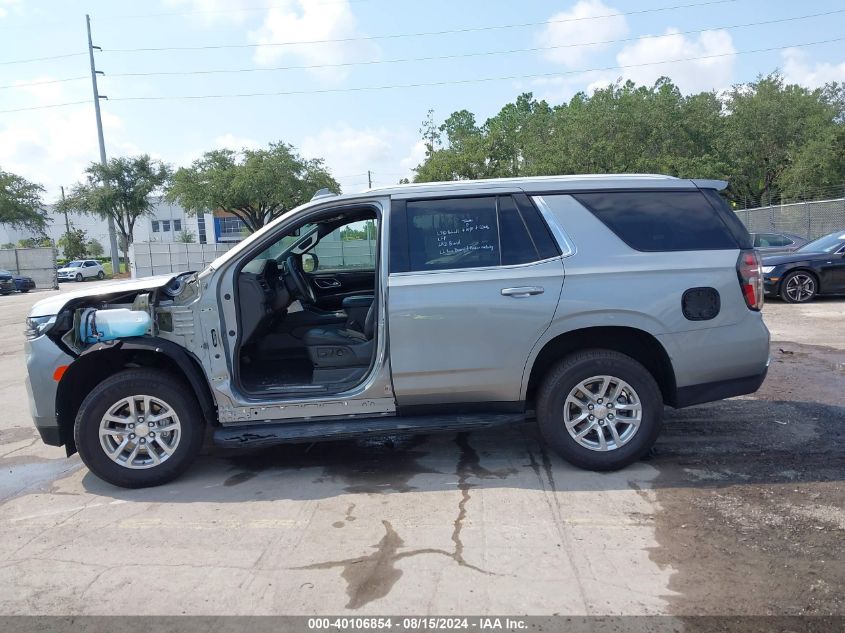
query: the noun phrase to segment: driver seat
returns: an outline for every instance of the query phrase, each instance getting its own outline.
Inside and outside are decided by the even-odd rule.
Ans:
[[[310,359],[316,369],[326,369],[369,366],[372,358],[375,327],[375,301],[373,301],[368,309],[361,331],[354,326],[358,324],[351,320],[344,325],[319,327],[308,330],[303,338]]]

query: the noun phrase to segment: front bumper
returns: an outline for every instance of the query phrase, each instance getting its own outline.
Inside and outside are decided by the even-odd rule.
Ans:
[[[56,413],[56,398],[58,383],[53,377],[55,371],[59,366],[71,364],[74,359],[63,351],[45,334],[35,339],[25,341],[24,347],[27,370],[26,387],[31,415],[37,430],[46,444],[60,446],[64,444]]]
[[[781,279],[781,275],[770,276],[764,275],[763,279],[764,291],[764,295],[777,295],[779,291],[779,284]]]
[[[0,293],[8,293],[15,292],[17,288],[13,280],[4,280],[0,282]]]

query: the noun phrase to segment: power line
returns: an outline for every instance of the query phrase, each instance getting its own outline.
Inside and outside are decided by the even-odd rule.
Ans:
[[[125,53],[146,52],[204,50],[255,48],[266,46],[293,46],[307,44],[337,43],[346,42],[434,36],[440,35],[531,27],[559,23],[577,22],[614,17],[646,14],[688,8],[707,6],[737,2],[742,0],[708,0],[703,2],[605,14],[597,16],[589,16],[532,22],[474,27],[436,31],[409,33],[389,34],[328,39],[269,43],[229,44],[194,46],[154,47],[132,48],[103,48],[111,52]]]
[[[182,71],[162,71],[111,73],[109,77],[168,76],[182,76],[216,74],[229,74],[291,70],[302,70],[399,63],[444,60],[487,56],[537,52],[552,50],[631,42],[667,36],[646,35],[619,39],[514,49],[451,54],[410,58],[399,58],[383,60],[369,60],[326,64],[292,65],[258,68],[214,69]],[[701,33],[714,30],[725,30],[770,25],[845,13],[845,8],[820,13],[739,24],[711,27],[677,32],[670,35],[685,35]]]
[[[286,96],[316,94],[357,92],[467,84],[561,76],[574,74],[626,69],[720,58],[736,55],[755,54],[793,48],[798,48],[844,41],[845,37],[810,42],[732,52],[621,65],[541,73],[427,82],[373,86],[268,92],[190,95],[162,95],[119,97],[111,98],[110,102],[125,101],[150,101],[191,100],[258,97],[269,96]],[[0,113],[7,113],[67,106],[86,102],[74,102],[1,110]]]
[[[19,83],[4,85],[0,85],[0,90],[7,89],[20,88],[53,84],[75,81],[89,78],[86,76],[73,77],[50,80],[42,80],[23,83]]]
[[[113,20],[153,18],[161,17],[191,15],[200,14],[227,14],[260,11],[286,8],[290,5],[284,4],[280,5],[270,5],[236,8],[238,9],[201,9],[159,13],[128,15],[107,15],[97,19]],[[354,4],[373,1],[371,0],[319,0],[321,1],[312,3],[316,5],[328,5],[344,3]]]
[[[184,100],[234,98],[264,96],[279,96],[370,91],[407,88],[478,83],[497,81],[538,78],[600,71],[619,70],[656,65],[713,59],[735,55],[753,54],[844,41],[845,37],[812,42],[726,53],[614,66],[542,73],[456,80],[447,80],[436,82],[414,83],[376,86],[271,92],[195,95],[181,95],[118,97],[110,101],[139,101]]]
[[[55,60],[87,55],[87,52],[79,52],[75,53],[70,53],[43,57],[24,59],[4,61],[0,61],[0,65],[26,64],[27,63]]]

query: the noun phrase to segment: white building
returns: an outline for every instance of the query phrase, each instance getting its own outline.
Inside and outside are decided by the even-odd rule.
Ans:
[[[194,215],[188,214],[181,206],[160,200],[154,203],[154,209],[152,215],[139,218],[134,225],[134,242],[158,241],[163,242],[177,242],[182,231],[189,231],[196,243],[213,243],[217,242],[213,215],[209,213]],[[85,231],[88,239],[97,239],[103,247],[105,256],[110,256],[110,245],[106,221],[97,216],[73,213],[65,215],[55,211],[53,205],[47,205],[47,210],[51,221],[46,230],[47,236],[57,242],[66,231],[68,225]],[[17,230],[0,225],[0,245],[8,243],[16,243],[20,240],[35,237],[33,232]]]

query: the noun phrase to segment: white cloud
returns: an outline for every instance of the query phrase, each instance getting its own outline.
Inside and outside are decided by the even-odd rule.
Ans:
[[[324,158],[327,166],[345,192],[359,191],[367,188],[367,171],[372,170],[374,186],[394,184],[402,177],[412,178],[410,169],[416,166],[414,149],[406,149],[414,142],[412,133],[381,128],[355,128],[346,123],[340,123],[332,127],[325,128],[315,135],[306,137],[299,146],[302,155],[308,158]]]
[[[255,7],[253,0],[165,0],[165,6],[172,8],[175,13],[184,12],[188,18],[192,18],[202,26],[211,26],[221,22],[226,23],[236,22],[240,23],[246,20],[252,14],[249,10]]]
[[[404,170],[410,172],[425,160],[426,146],[424,140],[418,140],[411,148],[409,152],[399,163],[400,167]]]
[[[589,94],[618,80],[632,80],[639,85],[651,85],[662,76],[667,76],[685,93],[727,89],[733,82],[736,53],[730,34],[723,30],[704,31],[697,37],[687,38],[674,28],[668,28],[663,35],[645,37],[622,47],[616,55],[616,62],[620,69],[601,71],[589,71],[537,79],[531,82],[531,87],[539,97],[555,102],[566,101],[579,91]],[[676,62],[664,60],[689,60]],[[689,59],[707,57],[709,59]]]
[[[627,21],[616,9],[609,7],[598,0],[579,0],[570,10],[553,14],[544,28],[537,36],[538,44],[542,46],[563,46],[559,48],[544,51],[543,56],[550,61],[572,67],[583,64],[587,58],[608,47],[604,43],[588,46],[570,46],[592,42],[599,42],[623,38],[629,31]],[[600,18],[596,16],[611,16]]]
[[[57,199],[61,185],[67,187],[82,179],[85,167],[91,162],[100,159],[93,104],[85,104],[60,108],[20,112],[4,116],[0,123],[0,167],[46,186],[45,203]],[[41,86],[28,86],[20,89],[26,96],[27,105],[36,106],[59,102],[77,101],[84,97],[84,87],[74,90],[59,84]],[[140,153],[140,149],[127,140],[122,118],[104,110],[102,114],[107,150],[120,155]],[[47,80],[51,78],[42,76],[28,79],[24,83]]]
[[[639,84],[651,84],[661,76],[668,76],[685,92],[697,92],[724,88],[732,84],[736,54],[730,34],[724,30],[714,30],[701,32],[697,38],[681,35],[676,28],[668,28],[664,35],[647,37],[625,46],[616,56],[619,66],[628,66],[614,74],[634,81]],[[697,58],[709,57],[710,58],[668,63],[651,63],[666,60]]]
[[[249,34],[250,41],[260,45],[255,52],[255,61],[260,65],[269,65],[289,57],[306,65],[318,66],[342,63],[348,60],[363,60],[377,58],[380,49],[373,43],[367,40],[323,42],[307,44],[302,42],[358,38],[364,35],[358,30],[357,21],[347,0],[329,3],[316,0],[287,0],[282,6],[271,8],[267,13],[262,26]],[[344,67],[314,68],[313,73],[328,81],[340,81],[348,75],[348,68]],[[280,43],[291,43],[284,45],[272,45]]]
[[[239,136],[231,133],[227,133],[222,135],[218,136],[213,139],[213,145],[215,149],[223,149],[240,150],[245,148],[250,149],[256,149],[262,145],[257,140],[247,137]]]
[[[8,8],[20,4],[20,0],[0,0],[0,19],[5,18],[9,13]]]
[[[806,52],[796,48],[788,48],[781,53],[784,61],[783,70],[784,78],[787,83],[795,83],[812,88],[821,87],[827,83],[834,82],[845,82],[845,62],[834,64],[827,62],[818,62],[812,65]]]

